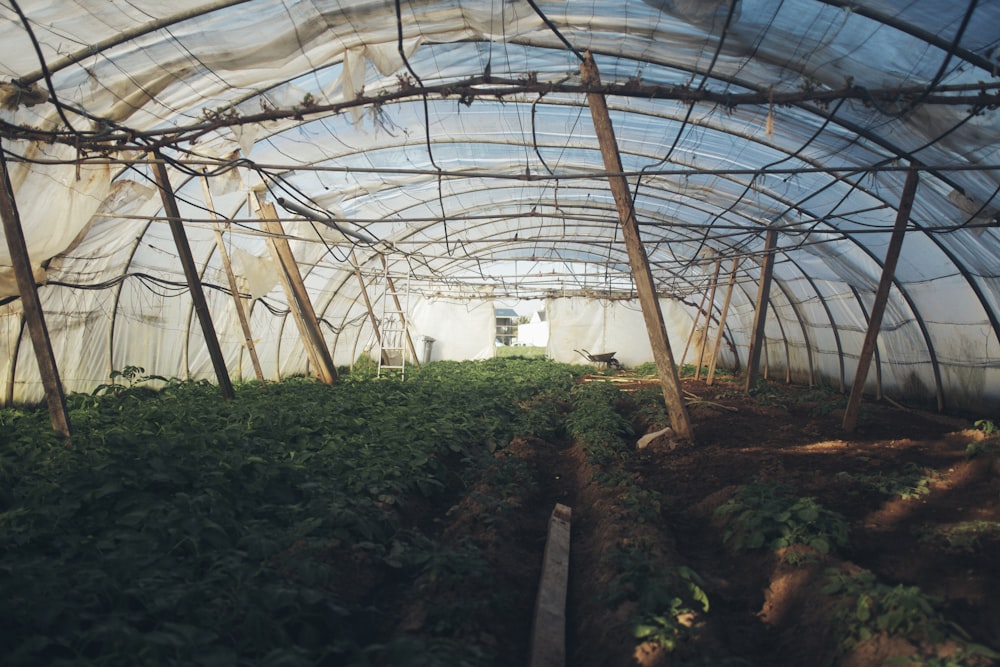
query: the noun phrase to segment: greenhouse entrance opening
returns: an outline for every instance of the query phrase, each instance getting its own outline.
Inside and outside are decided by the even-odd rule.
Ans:
[[[549,337],[549,325],[544,302],[537,300],[522,300],[513,302],[499,302],[495,303],[496,335],[495,341],[496,349],[496,356],[519,356],[540,357],[545,356]]]

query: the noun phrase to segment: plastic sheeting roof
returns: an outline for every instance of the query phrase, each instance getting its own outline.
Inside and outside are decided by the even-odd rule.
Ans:
[[[352,260],[375,292],[383,256],[422,299],[567,298],[620,299],[634,296],[632,277],[579,71],[581,55],[590,51],[600,71],[640,228],[660,294],[693,314],[721,262],[713,313],[718,318],[730,268],[739,260],[728,338],[732,351],[746,351],[766,229],[779,229],[767,337],[772,362],[799,376],[842,384],[853,372],[908,168],[919,168],[920,180],[879,341],[877,374],[900,392],[948,407],[991,410],[1000,396],[1000,269],[998,254],[1000,2],[789,0],[396,1],[366,0],[74,0],[0,0],[0,136],[27,241],[65,380],[73,388],[94,386],[112,369],[140,362],[161,374],[208,374],[188,343],[197,327],[149,164],[154,149],[166,160],[203,282],[209,287],[213,316],[230,360],[243,354],[212,225],[217,215],[243,292],[256,298],[250,322],[274,373],[303,371],[306,362],[280,340],[295,338],[250,198],[291,201],[336,218],[340,232],[278,206],[306,283],[339,360],[349,360],[370,333]],[[16,295],[8,280],[0,340],[6,344],[7,399],[38,396]]]

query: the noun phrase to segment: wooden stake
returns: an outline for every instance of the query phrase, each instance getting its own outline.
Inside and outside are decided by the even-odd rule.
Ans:
[[[680,366],[683,366],[685,362],[688,350],[696,332],[698,323],[701,317],[704,306],[707,299],[708,292],[704,291],[693,319],[692,326],[680,359]]]
[[[364,279],[360,269],[360,265],[357,259],[355,251],[352,249],[349,254],[349,258],[361,292],[377,342],[381,349],[382,340],[379,322],[370,299]]]
[[[205,201],[209,210],[209,214],[213,221],[213,227],[216,244],[226,275],[246,345],[258,381],[264,382],[264,377],[256,350],[243,300],[240,295],[239,287],[232,267],[230,258],[217,218],[207,176],[203,175],[201,180]]]
[[[189,288],[190,293],[198,318],[219,385],[222,396],[227,399],[233,398],[235,395],[200,280],[190,248],[163,158],[156,150],[151,155],[153,159],[151,165],[178,254]]]
[[[756,305],[754,322],[746,373],[745,391],[749,392],[752,388],[758,374],[762,347],[764,342],[764,333],[768,306],[770,286],[772,278],[774,259],[774,251],[777,233],[775,229],[769,228],[766,233],[761,266],[761,274]]]
[[[908,172],[901,197],[900,204],[884,262],[881,277],[872,307],[868,328],[859,359],[857,368],[843,420],[843,429],[849,432],[856,428],[864,387],[888,298],[911,210],[918,184],[919,176],[916,168],[911,168]]]
[[[637,291],[672,428],[678,438],[692,440],[693,436],[682,390],[664,324],[655,284],[641,239],[627,180],[620,174],[623,170],[621,160],[604,94],[588,92],[587,97],[606,171],[610,172],[609,183],[620,219],[622,230]],[[600,75],[592,57],[588,52],[580,66],[583,83],[589,86],[600,87]]]
[[[720,315],[719,327],[714,345],[713,352],[709,360],[709,368],[706,380],[707,385],[713,384],[716,365],[724,335],[726,321],[732,294],[734,290],[735,282],[740,259],[736,258],[733,262],[732,270],[730,275],[726,293]]]
[[[704,362],[708,339],[710,331],[711,317],[721,265],[721,258],[716,262],[711,283],[710,294],[708,298],[708,307],[706,311],[706,318],[705,329],[699,354],[698,359],[695,376],[695,380],[700,379],[702,366]]]
[[[51,423],[54,430],[68,439],[71,427],[66,405],[64,392],[35,282],[12,185],[3,152],[0,145],[0,215],[26,322],[33,345],[44,390]]]
[[[320,327],[293,254],[273,205],[261,201],[257,198],[257,212],[263,229],[269,234],[268,244],[278,270],[279,278],[286,293],[292,313],[307,353],[321,381],[327,384],[337,383],[338,378],[336,370],[322,334]]]

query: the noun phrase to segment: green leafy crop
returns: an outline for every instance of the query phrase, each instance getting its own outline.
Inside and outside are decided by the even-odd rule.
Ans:
[[[44,410],[4,409],[0,413],[0,650],[5,665],[273,665],[362,664],[401,645],[384,626],[388,612],[378,604],[378,577],[441,578],[460,570],[470,577],[479,558],[473,551],[449,552],[400,532],[400,509],[416,499],[438,499],[476,479],[498,450],[541,411],[536,395],[567,392],[582,371],[574,366],[527,360],[492,360],[488,362],[435,363],[416,369],[406,380],[353,377],[330,387],[302,377],[279,383],[238,384],[235,400],[221,400],[216,388],[204,382],[163,381],[137,367],[127,367],[98,392],[67,397],[75,432],[69,448],[53,435]],[[477,665],[489,647],[450,645],[445,638],[422,643],[429,653],[406,664]],[[524,478],[523,470],[503,468],[504,484],[516,485]],[[143,385],[149,380],[161,380],[158,392]]]
[[[715,516],[726,520],[723,540],[734,552],[765,548],[776,550],[797,545],[804,545],[824,554],[848,544],[848,528],[846,520],[839,514],[824,508],[812,498],[791,496],[785,488],[779,485],[757,481],[740,488],[731,499],[716,509]]]
[[[843,655],[861,643],[882,633],[907,639],[926,655],[898,659],[894,664],[907,665],[947,665],[956,667],[986,664],[1000,655],[985,647],[970,642],[964,630],[944,618],[939,611],[941,600],[925,594],[916,586],[897,585],[891,586],[879,582],[871,572],[863,571],[852,574],[833,568],[826,572],[826,582],[821,593],[839,598],[834,617],[834,623],[840,638],[837,655]],[[950,642],[958,646],[949,657],[933,656],[934,647]]]
[[[646,552],[639,544],[613,550],[609,556],[615,565],[618,575],[611,585],[609,596],[610,602],[634,601],[639,609],[633,626],[633,635],[637,640],[654,642],[670,653],[688,646],[687,642],[698,633],[699,616],[709,611],[709,600],[700,577],[695,571],[685,566],[665,566]]]

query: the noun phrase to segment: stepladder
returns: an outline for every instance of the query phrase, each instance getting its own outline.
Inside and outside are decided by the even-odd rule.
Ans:
[[[391,264],[385,262],[382,278],[382,293],[379,300],[379,332],[378,377],[394,374],[404,379],[412,347],[409,335],[407,316],[409,306],[411,274],[407,266],[407,271],[394,271]]]

